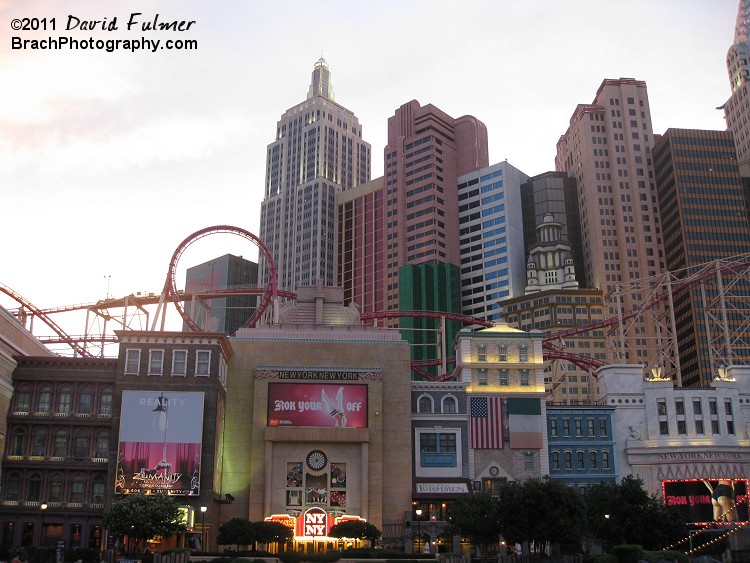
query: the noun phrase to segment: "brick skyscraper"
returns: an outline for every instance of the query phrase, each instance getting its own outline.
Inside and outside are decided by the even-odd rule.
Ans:
[[[277,267],[279,289],[293,290],[302,285],[315,285],[319,280],[325,285],[336,285],[337,255],[335,245],[337,215],[336,194],[364,183],[370,179],[370,145],[362,140],[362,129],[354,113],[335,102],[328,65],[322,58],[316,62],[307,99],[286,111],[277,124],[276,140],[268,146],[264,201],[261,206],[260,237],[269,248]],[[267,266],[261,257],[259,281],[263,284],[268,275]]]

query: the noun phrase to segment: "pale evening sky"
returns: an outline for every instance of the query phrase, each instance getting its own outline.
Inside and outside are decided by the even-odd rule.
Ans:
[[[724,58],[733,39],[738,0],[504,0],[292,1],[102,0],[24,2],[0,0],[0,282],[43,309],[139,292],[160,292],[174,248],[191,233],[212,225],[227,224],[258,233],[267,144],[274,139],[276,123],[284,111],[305,99],[314,62],[323,54],[330,67],[336,101],[355,113],[372,148],[372,178],[382,176],[387,120],[400,105],[412,99],[433,104],[455,117],[472,114],[488,126],[490,164],[506,160],[530,176],[554,169],[555,146],[578,103],[590,103],[604,78],[632,77],[647,82],[655,134],[670,128],[725,129],[723,113],[716,109],[731,95]],[[77,40],[197,40],[197,50],[126,51],[13,49],[13,37],[37,41],[62,35]],[[192,245],[179,261],[181,269],[230,252],[254,259],[257,253],[249,241],[216,234]],[[158,14],[159,22],[194,21],[189,30],[168,32],[141,31],[140,26]],[[55,19],[56,30],[14,31],[14,18]],[[117,20],[118,31],[64,29],[76,21]],[[18,304],[0,293],[0,305],[13,310]],[[138,24],[127,30],[128,19],[139,11]]]

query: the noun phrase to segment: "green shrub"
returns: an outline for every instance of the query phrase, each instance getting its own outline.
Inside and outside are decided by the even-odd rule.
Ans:
[[[584,563],[618,563],[617,557],[612,554],[599,554],[597,555],[588,555],[583,558]]]
[[[682,552],[678,551],[644,551],[642,554],[642,558],[650,563],[657,563],[660,561],[676,561],[679,563],[688,563],[690,559],[689,556]]]
[[[643,549],[642,545],[630,544],[620,544],[622,545],[617,545],[612,548],[612,553],[617,559],[618,563],[639,563],[642,557]]]

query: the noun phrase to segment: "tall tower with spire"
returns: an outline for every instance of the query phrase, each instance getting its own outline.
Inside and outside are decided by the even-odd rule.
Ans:
[[[732,92],[731,96],[723,106],[727,128],[734,136],[741,176],[750,177],[750,118],[750,107],[748,103],[750,92],[750,0],[740,0],[739,4],[734,36],[734,42],[728,50],[726,61]]]
[[[276,263],[278,288],[293,291],[298,287],[318,284],[335,285],[337,264],[336,239],[337,212],[336,193],[356,187],[370,179],[371,147],[362,138],[362,129],[354,113],[335,102],[329,66],[322,57],[315,63],[306,100],[286,111],[278,122],[275,140],[268,145],[264,199],[261,205],[260,237],[268,247]],[[268,267],[261,257],[259,280],[267,279]]]

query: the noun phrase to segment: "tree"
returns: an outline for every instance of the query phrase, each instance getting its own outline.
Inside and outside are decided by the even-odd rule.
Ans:
[[[450,513],[448,517],[451,527],[454,531],[468,538],[475,546],[479,547],[481,554],[486,554],[489,545],[497,543],[501,532],[499,504],[497,498],[486,492],[462,496],[451,506]]]
[[[168,537],[186,530],[186,525],[180,512],[179,505],[175,499],[165,494],[140,495],[127,495],[124,499],[111,505],[105,512],[102,519],[102,524],[111,534],[127,536],[131,540],[136,540],[139,552],[143,547],[145,541],[157,536]]]
[[[548,542],[552,544],[579,544],[584,533],[586,506],[579,493],[558,480],[546,478],[544,479],[530,479],[520,483],[507,483],[498,490],[499,510],[502,536],[510,543],[533,543],[536,549]]]
[[[369,540],[372,546],[381,537],[382,533],[377,527],[370,523],[357,520],[344,521],[331,527],[329,534],[330,537],[341,538],[351,538],[356,539]]]
[[[294,538],[293,531],[287,526],[279,522],[269,521],[261,521],[259,522],[252,523],[257,541],[263,543],[284,543]]]
[[[220,545],[234,545],[238,551],[240,545],[245,546],[253,544],[258,540],[257,535],[250,521],[246,519],[238,518],[233,518],[218,527],[217,543]]]
[[[587,507],[589,534],[612,545],[626,543],[637,543],[648,549],[659,550],[671,544],[687,535],[686,527],[678,511],[664,505],[661,499],[653,495],[649,495],[644,489],[642,480],[629,475],[622,480],[620,484],[609,483],[595,485],[589,488],[584,496]]]

